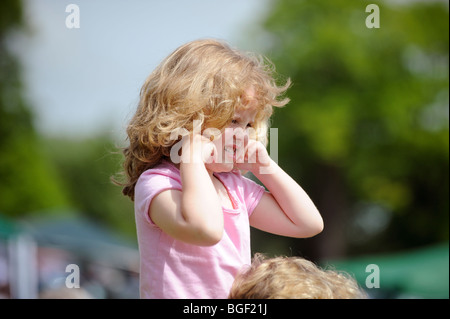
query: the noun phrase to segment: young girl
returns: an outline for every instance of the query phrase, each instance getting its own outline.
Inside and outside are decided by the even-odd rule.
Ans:
[[[166,58],[146,80],[141,90],[138,108],[127,129],[129,144],[124,151],[125,159],[124,166],[127,179],[123,192],[134,201],[137,232],[141,260],[140,289],[142,298],[227,298],[238,270],[251,262],[249,226],[280,235],[296,237],[311,237],[322,231],[323,225],[322,218],[311,200],[301,187],[270,158],[265,148],[267,128],[273,106],[283,106],[289,101],[278,99],[291,83],[279,88],[271,75],[271,68],[259,58],[244,54],[217,40],[197,40],[181,46]],[[268,190],[241,175],[240,170],[250,171],[263,183]],[[227,130],[245,132],[237,139],[238,134],[225,134]]]

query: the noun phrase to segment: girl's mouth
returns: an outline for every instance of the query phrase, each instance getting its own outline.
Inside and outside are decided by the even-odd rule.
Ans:
[[[232,145],[234,146],[225,146],[224,149],[225,153],[235,161],[236,159],[236,145]]]

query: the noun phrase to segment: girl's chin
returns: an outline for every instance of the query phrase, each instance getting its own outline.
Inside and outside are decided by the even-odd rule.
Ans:
[[[229,172],[233,170],[234,168],[234,164],[232,163],[210,163],[212,164],[207,164],[205,165],[207,169],[215,173]]]

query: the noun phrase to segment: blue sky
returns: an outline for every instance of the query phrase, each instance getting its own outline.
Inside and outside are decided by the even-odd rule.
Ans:
[[[25,19],[29,26],[29,32],[17,34],[10,41],[12,50],[18,54],[23,66],[23,79],[29,103],[35,114],[37,128],[42,134],[50,136],[83,137],[107,131],[122,139],[126,125],[136,106],[139,90],[146,77],[161,60],[181,44],[195,39],[211,37],[223,39],[245,50],[254,50],[251,43],[247,42],[249,31],[255,29],[267,6],[267,0],[146,0],[74,0],[70,1],[50,0],[25,0]],[[80,11],[80,29],[70,29],[66,27],[66,7],[70,4],[76,4]]]

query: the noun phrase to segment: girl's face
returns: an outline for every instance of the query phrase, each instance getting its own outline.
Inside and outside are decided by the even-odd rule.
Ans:
[[[249,131],[253,129],[253,124],[258,111],[257,105],[257,101],[254,97],[254,89],[247,89],[244,98],[244,102],[245,108],[240,108],[236,110],[229,126],[222,130],[220,136],[216,136],[213,141],[213,143],[216,149],[216,157],[214,163],[207,164],[207,168],[211,171],[216,172],[228,172],[232,170],[236,162],[243,161],[245,150],[245,144],[247,143],[249,136]]]

